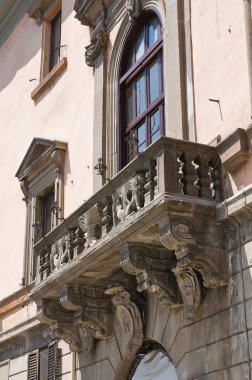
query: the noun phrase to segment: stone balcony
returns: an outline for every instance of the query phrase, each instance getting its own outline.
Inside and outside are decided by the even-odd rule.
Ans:
[[[157,295],[161,304],[172,308],[185,307],[188,317],[192,318],[204,298],[207,288],[214,288],[226,285],[227,277],[225,262],[224,229],[216,220],[216,206],[221,200],[220,161],[216,148],[166,137],[162,137],[131,162],[61,224],[35,245],[34,249],[37,260],[37,274],[35,287],[30,291],[30,297],[38,303],[38,318],[43,322],[53,325],[63,323],[63,327],[55,329],[62,332],[66,323],[72,326],[63,337],[67,341],[71,341],[72,350],[77,351],[81,349],[78,329],[84,326],[95,339],[107,339],[111,334],[111,324],[110,317],[115,299],[124,288],[140,292],[147,291]]]

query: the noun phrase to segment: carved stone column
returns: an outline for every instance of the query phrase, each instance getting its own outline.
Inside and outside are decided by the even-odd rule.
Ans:
[[[157,294],[162,305],[166,305],[173,308],[181,306],[182,301],[174,273],[173,274],[173,269],[176,265],[176,259],[174,251],[169,250],[153,245],[134,243],[128,243],[120,248],[120,263],[123,270],[128,273],[136,276],[137,282],[137,290],[141,292],[146,289],[148,292]]]

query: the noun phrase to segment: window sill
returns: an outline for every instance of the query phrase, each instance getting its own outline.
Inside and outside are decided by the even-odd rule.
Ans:
[[[65,57],[63,57],[58,63],[43,79],[36,88],[32,91],[31,96],[32,100],[37,100],[41,95],[51,84],[63,71],[66,68],[67,64],[67,58]]]

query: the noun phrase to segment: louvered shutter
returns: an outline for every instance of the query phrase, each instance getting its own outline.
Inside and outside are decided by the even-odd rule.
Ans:
[[[39,380],[39,358],[38,351],[34,351],[34,352],[28,354],[28,372],[27,379],[30,380]]]
[[[57,342],[53,342],[48,345],[48,380],[56,380],[56,378],[58,374],[58,342],[56,341]]]

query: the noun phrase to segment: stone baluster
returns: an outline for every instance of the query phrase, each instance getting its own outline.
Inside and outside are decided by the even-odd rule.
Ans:
[[[194,163],[195,157],[197,155],[193,152],[183,152],[179,158],[180,163],[181,161],[181,166],[180,170],[182,175],[179,182],[183,184],[183,193],[186,195],[194,196],[198,196],[199,194],[199,189],[197,185],[198,177]]]
[[[196,171],[198,178],[196,182],[196,186],[198,186],[199,191],[199,195],[201,198],[212,199],[212,193],[209,174],[209,169],[208,165],[209,157],[205,156],[206,155],[202,155],[195,158],[194,162],[197,166]]]
[[[75,237],[73,242],[74,246],[73,253],[73,257],[75,257],[79,255],[79,254],[83,252],[84,248],[85,241],[84,232],[80,229],[82,228],[77,228],[75,231]]]
[[[112,196],[106,196],[103,200],[104,207],[102,211],[102,236],[104,236],[112,229],[113,225],[112,205]]]
[[[177,193],[181,194],[181,184],[178,179],[177,160],[177,152],[174,150],[169,150],[168,148],[161,151],[157,158],[157,190],[159,194],[164,192],[171,193]]]
[[[216,200],[217,201],[221,201],[221,183],[219,169],[220,159],[218,158],[214,158],[208,163],[209,171],[210,184],[212,191],[212,198]]]
[[[145,202],[146,204],[153,200],[156,194],[157,178],[157,170],[156,168],[157,164],[155,160],[150,160],[150,166],[148,171],[146,174],[146,181],[147,181],[144,187],[146,192],[145,195]]]
[[[40,255],[39,275],[40,282],[41,281],[45,279],[49,276],[50,272],[50,266],[51,268],[50,261],[50,246],[47,246],[47,247],[41,250]]]

